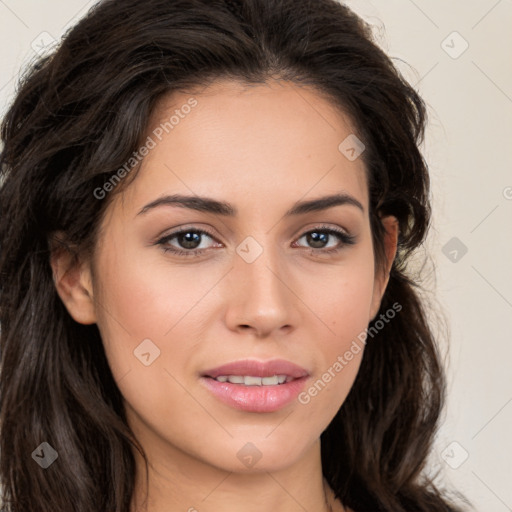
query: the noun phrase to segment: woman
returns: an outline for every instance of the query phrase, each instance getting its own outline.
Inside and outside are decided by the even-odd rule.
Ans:
[[[423,473],[443,402],[444,382],[437,349],[425,311],[406,269],[409,254],[424,240],[430,219],[428,170],[418,148],[425,127],[425,104],[371,39],[369,28],[351,11],[334,0],[147,0],[109,0],[99,3],[67,36],[54,54],[43,59],[28,73],[2,125],[1,250],[1,479],[6,510],[67,512],[212,511],[455,511]]]

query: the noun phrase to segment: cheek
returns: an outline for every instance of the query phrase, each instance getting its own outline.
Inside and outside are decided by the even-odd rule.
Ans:
[[[358,373],[364,351],[366,334],[373,291],[373,278],[372,267],[365,264],[353,265],[339,280],[326,280],[322,292],[316,295],[317,312],[325,325],[322,336],[317,338],[316,350],[321,353],[315,374],[315,378],[299,397],[299,402],[310,409],[309,417],[328,417],[332,419],[346,398]]]
[[[130,354],[145,339],[150,339],[159,345],[166,339],[172,337],[172,333],[184,323],[189,322],[189,314],[200,301],[206,290],[212,288],[218,278],[204,270],[199,279],[197,272],[190,266],[174,267],[154,249],[132,247],[120,238],[103,248],[98,263],[101,273],[98,300],[98,323],[104,341],[110,350],[121,348],[120,352]]]
[[[115,380],[128,406],[150,422],[158,418],[172,418],[177,410],[187,413],[182,416],[199,424],[204,424],[204,411],[185,389],[195,384],[197,367],[196,359],[201,350],[201,341],[212,336],[204,330],[211,326],[209,320],[224,295],[219,292],[221,279],[226,270],[219,265],[178,265],[167,260],[157,251],[131,247],[128,241],[113,238],[99,256],[98,267],[101,271],[98,276],[101,286],[99,300],[102,306],[98,310],[98,324],[109,364]],[[213,422],[211,428],[219,427]],[[162,431],[171,427],[167,425]]]
[[[186,392],[189,382],[184,378],[192,373],[191,362],[198,340],[202,338],[198,318],[201,314],[201,298],[219,279],[205,271],[199,279],[195,270],[181,268],[173,269],[160,258],[156,261],[141,257],[144,251],[124,251],[116,244],[116,254],[106,252],[100,263],[102,284],[98,322],[108,361],[120,392],[124,398],[129,414],[137,416],[165,436],[182,440],[184,444],[194,445],[193,435],[185,433],[179,420],[169,423],[169,418],[175,418],[177,409],[186,422],[205,426],[205,412],[191,394]],[[207,426],[213,430],[217,425],[213,422]]]
[[[368,325],[374,287],[373,260],[368,256],[369,250],[358,250],[353,253],[349,259],[338,267],[317,268],[315,272],[307,272],[314,277],[308,278],[302,292],[308,305],[311,305],[311,310],[326,326],[324,339],[330,345],[342,348],[347,341],[358,334]]]

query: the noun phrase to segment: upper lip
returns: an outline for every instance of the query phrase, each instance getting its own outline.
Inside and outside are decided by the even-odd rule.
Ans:
[[[235,361],[206,371],[201,374],[204,376],[215,378],[219,376],[228,376],[232,375],[243,376],[268,377],[276,375],[285,375],[296,379],[310,375],[308,371],[301,367],[289,361],[277,359],[268,361],[246,360]]]

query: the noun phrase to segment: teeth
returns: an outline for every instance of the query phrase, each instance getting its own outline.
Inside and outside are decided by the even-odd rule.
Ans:
[[[242,384],[246,383],[244,381],[245,378],[242,376],[228,376],[227,380],[231,383],[236,384]]]
[[[277,385],[290,381],[294,379],[285,375],[276,375],[269,377],[245,376],[232,375],[230,376],[218,376],[215,380],[222,382],[229,382],[233,384],[242,384],[248,386]]]
[[[262,378],[260,377],[245,376],[243,377],[238,377],[242,379],[242,383],[247,386],[256,386],[254,385],[261,386],[262,384]],[[232,382],[231,378],[227,379],[231,382]],[[239,383],[241,382],[236,382]]]

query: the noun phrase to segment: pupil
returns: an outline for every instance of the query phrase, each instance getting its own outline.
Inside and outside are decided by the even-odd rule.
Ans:
[[[314,248],[322,248],[327,242],[327,237],[330,236],[326,233],[312,232],[307,235],[308,239],[308,243],[312,244]],[[319,245],[314,245],[316,244],[321,244]]]
[[[184,248],[191,249],[195,249],[199,244],[200,246],[200,233],[188,232],[187,233],[181,234],[180,237],[180,243]]]

